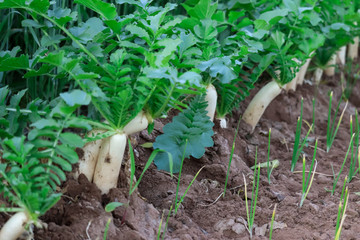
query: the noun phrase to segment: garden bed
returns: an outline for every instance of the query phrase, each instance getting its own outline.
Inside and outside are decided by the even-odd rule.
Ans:
[[[199,169],[205,166],[187,193],[177,215],[169,218],[165,239],[248,239],[249,235],[244,224],[246,216],[243,175],[251,182],[254,172],[249,168],[254,165],[255,150],[258,146],[258,158],[260,162],[266,162],[268,131],[272,127],[270,159],[279,159],[280,165],[273,171],[270,185],[266,177],[266,169],[261,169],[260,184],[255,219],[255,239],[268,239],[271,216],[276,203],[277,207],[274,226],[273,239],[334,239],[335,227],[342,184],[348,171],[348,163],[346,164],[333,197],[327,189],[331,189],[333,181],[331,166],[338,172],[344,159],[350,139],[349,124],[350,115],[354,114],[357,105],[356,98],[360,93],[359,85],[355,86],[352,99],[346,111],[337,136],[330,152],[326,154],[326,129],[328,101],[328,93],[334,89],[334,100],[340,99],[341,91],[337,78],[327,80],[328,85],[321,85],[317,91],[315,86],[305,84],[295,92],[284,93],[271,103],[254,132],[250,134],[244,123],[240,125],[230,172],[228,188],[225,197],[219,197],[223,191],[227,168],[236,127],[239,116],[247,105],[247,100],[242,104],[243,108],[238,112],[234,113],[229,122],[229,129],[223,129],[215,124],[214,147],[208,149],[205,155],[200,159],[185,159],[181,180],[180,195],[182,195]],[[156,239],[162,215],[165,223],[166,216],[175,197],[177,178],[170,175],[151,166],[145,174],[139,186],[138,192],[128,199],[128,190],[124,176],[120,177],[121,185],[102,196],[97,187],[82,175],[77,182],[70,175],[62,188],[63,195],[60,201],[42,217],[48,228],[35,229],[35,239],[102,239],[107,221],[111,219],[107,239]],[[303,206],[299,208],[301,193],[301,173],[291,173],[290,168],[296,123],[300,110],[300,98],[304,97],[304,119],[311,123],[312,111],[312,99],[317,94],[316,109],[315,134],[310,134],[308,146],[304,148],[309,163],[312,155],[315,137],[319,139],[317,155],[318,165],[313,184]],[[360,227],[360,196],[356,194],[360,189],[360,180],[356,176],[349,185],[350,197],[342,233],[342,239],[358,239]],[[151,136],[144,131],[132,138],[136,159],[138,177],[152,151],[148,148],[144,148],[140,145],[147,142],[153,142],[162,129],[163,123],[157,122]],[[111,201],[126,202],[130,201],[128,207],[122,206],[109,213],[104,210],[105,205]],[[1,213],[0,225],[8,219],[8,215]],[[295,171],[302,168],[299,162]],[[345,103],[341,103],[340,110],[344,107]],[[304,123],[302,128],[309,128]],[[255,89],[249,99],[255,94]],[[120,174],[124,175],[124,168]]]

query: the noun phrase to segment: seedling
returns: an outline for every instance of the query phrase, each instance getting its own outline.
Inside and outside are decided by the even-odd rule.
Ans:
[[[231,163],[232,161],[235,148],[236,143],[236,139],[238,132],[241,120],[241,117],[238,122],[236,130],[233,141],[232,146],[232,147],[229,159],[228,167],[226,176],[224,189],[223,193],[223,197],[225,197],[225,195],[227,187],[228,180],[230,172]]]
[[[293,152],[292,160],[291,165],[291,171],[293,172],[294,170],[299,157],[307,141],[309,135],[312,129],[313,125],[311,125],[305,137],[302,141],[302,142],[300,141],[301,135],[302,124],[303,118],[303,98],[301,98],[301,109],[300,116],[298,117],[296,129],[294,145]]]
[[[343,162],[341,166],[340,170],[337,176],[335,176],[335,173],[332,165],[332,168],[334,181],[333,183],[333,187],[331,191],[331,195],[334,195],[335,190],[336,186],[337,183],[340,177],[340,175],[344,167],[350,151],[351,147],[353,143],[353,141],[355,134],[353,134],[350,141],[348,149]]]
[[[336,108],[335,114],[333,119],[331,119],[331,111],[333,95],[333,92],[330,93],[329,106],[328,113],[327,130],[327,134],[326,138],[327,142],[326,141],[327,147],[327,151],[328,153],[333,143],[336,136],[343,117],[348,104],[348,100],[339,118],[337,125],[335,129],[335,123],[336,117],[337,117],[341,102],[342,102],[342,98],[340,98],[339,102]]]
[[[334,240],[339,240],[341,235],[342,227],[346,217],[346,209],[347,209],[349,193],[348,188],[346,185],[347,180],[347,177],[345,177],[345,178],[341,194],[340,199],[336,224],[335,236]]]
[[[271,183],[270,177],[273,169],[275,168],[270,168],[270,150],[271,134],[271,127],[269,130],[268,136],[269,134],[268,139],[268,145],[267,160],[267,176],[269,184]]]
[[[257,164],[257,149],[256,147],[255,160],[255,166],[257,166],[254,171],[254,176],[252,190],[250,207],[248,203],[247,185],[245,176],[243,175],[244,180],[245,192],[246,214],[247,212],[247,229],[250,235],[250,238],[252,238],[253,229],[254,225],[254,221],[256,208],[258,194],[259,186],[260,166],[260,164]]]
[[[313,127],[312,132],[315,133],[315,119],[316,115],[315,111],[316,103],[316,98],[313,98],[312,101],[312,125]]]
[[[302,194],[299,207],[300,206],[301,208],[307,196],[312,185],[313,180],[315,175],[317,166],[317,162],[315,158],[316,157],[316,153],[318,140],[316,140],[314,152],[312,160],[308,174],[307,178],[306,175],[306,162],[305,155],[303,156],[303,160],[302,179]],[[315,162],[315,167],[314,165]],[[310,174],[313,173],[312,175]]]
[[[270,240],[272,239],[273,227],[274,222],[275,218],[276,211],[277,205],[278,204],[275,204],[274,209],[272,215],[270,226],[269,233],[269,240]]]
[[[349,169],[348,178],[348,182],[350,182],[357,173],[359,169],[360,168],[356,168],[357,160],[359,161],[359,156],[360,152],[359,145],[359,132],[360,128],[358,118],[358,113],[356,110],[355,115],[355,127],[354,127],[352,119],[352,114],[350,117],[350,131],[351,135],[355,134],[355,135],[353,143],[351,146],[351,157]],[[355,133],[354,132],[355,129]]]

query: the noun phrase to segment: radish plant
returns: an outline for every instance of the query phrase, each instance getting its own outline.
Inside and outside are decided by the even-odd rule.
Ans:
[[[109,189],[116,186],[118,175],[125,150],[127,135],[146,129],[153,119],[166,113],[170,108],[178,106],[186,106],[181,100],[184,93],[195,93],[190,88],[196,87],[200,79],[200,75],[192,71],[179,72],[170,66],[169,62],[181,41],[178,37],[172,38],[172,28],[179,23],[178,19],[166,18],[166,14],[177,6],[169,3],[164,7],[149,7],[150,2],[142,2],[133,14],[119,18],[114,5],[97,0],[76,2],[96,12],[101,18],[93,17],[84,22],[69,28],[64,27],[69,23],[74,24],[75,12],[58,10],[63,14],[55,15],[49,10],[50,2],[42,1],[37,5],[33,2],[21,2],[17,4],[9,0],[0,3],[0,8],[15,8],[27,10],[35,21],[47,21],[51,23],[51,27],[60,30],[65,35],[54,36],[57,40],[49,41],[56,51],[49,52],[46,43],[40,54],[29,61],[29,57],[25,55],[18,57],[7,57],[3,63],[1,71],[19,70],[24,69],[31,75],[45,75],[49,72],[74,80],[76,85],[91,96],[91,102],[95,108],[106,122],[105,124],[93,122],[94,127],[106,132],[96,139],[107,137],[99,143],[102,147],[94,146],[86,149],[92,152],[83,156],[93,156],[91,160],[84,160],[92,164],[89,168],[86,163],[81,165],[86,171],[89,178],[94,174],[93,180],[104,193],[108,193]],[[60,49],[55,46],[60,43],[66,46]],[[16,61],[17,65],[9,64]],[[47,30],[47,26],[42,26]]]
[[[0,108],[3,110],[0,116],[0,135],[1,143],[0,152],[2,160],[0,166],[0,180],[4,183],[0,187],[0,192],[14,207],[0,209],[7,212],[17,212],[6,223],[2,228],[0,232],[0,239],[4,239],[15,240],[22,234],[29,225],[34,224],[41,227],[41,223],[38,218],[51,208],[60,198],[61,194],[56,192],[56,188],[66,179],[65,171],[72,171],[72,165],[78,161],[78,155],[73,149],[77,147],[82,147],[84,143],[82,138],[75,134],[63,131],[67,128],[79,127],[87,129],[91,128],[86,122],[82,122],[72,114],[80,105],[87,105],[90,101],[90,97],[83,92],[77,90],[61,95],[62,100],[58,99],[56,106],[51,109],[47,108],[46,113],[41,118],[34,108],[28,112],[16,107],[16,113],[20,113],[19,122],[26,118],[31,124],[27,126],[27,122],[21,122],[30,129],[26,138],[24,127],[22,131],[22,136],[17,136],[10,131],[3,131],[10,128],[12,130],[13,112],[6,111],[6,106],[7,88],[0,88]],[[10,97],[10,103],[14,103],[19,102],[23,93]]]

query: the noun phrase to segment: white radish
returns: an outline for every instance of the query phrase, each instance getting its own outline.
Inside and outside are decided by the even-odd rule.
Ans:
[[[330,77],[335,75],[335,70],[336,58],[336,54],[334,54],[331,58],[327,64],[328,67],[324,70],[324,73],[328,76]]]
[[[128,135],[139,132],[147,128],[149,123],[148,118],[144,112],[142,110],[138,115],[127,124],[123,129],[124,132]]]
[[[103,141],[103,139],[102,139],[91,142],[88,142],[83,148],[84,154],[83,152],[83,156],[79,159],[79,167],[77,171],[75,173],[76,180],[81,173],[85,175],[90,182],[92,182],[95,169],[101,145]],[[93,130],[88,133],[88,137],[92,137],[102,133],[105,132],[102,130]]]
[[[296,91],[297,80],[298,78],[298,74],[297,72],[293,80],[285,85],[284,88],[287,92],[288,91],[291,90]]]
[[[311,61],[312,56],[315,51],[314,50],[311,54],[310,52],[310,58],[307,59],[304,65],[300,68],[298,76],[297,83],[298,85],[302,85],[304,81],[306,73]]]
[[[314,73],[314,81],[316,85],[319,85],[320,82],[324,71],[322,70],[324,69],[318,68],[317,68]]]
[[[359,39],[359,37],[355,37],[357,38],[354,38],[354,43],[350,43],[348,47],[348,51],[347,53],[349,58],[352,60],[356,59],[358,56]]]
[[[257,93],[248,106],[243,116],[243,120],[252,127],[252,131],[253,130],[268,106],[272,101],[274,99],[280,94],[282,89],[281,88],[278,83],[274,80],[272,80],[272,81],[268,83]]]
[[[345,65],[346,61],[346,46],[344,46],[340,48],[338,52],[337,50],[337,58],[336,62],[342,64],[340,65]]]
[[[218,119],[220,122],[220,126],[221,128],[225,128],[226,130],[227,126],[227,122],[225,117],[219,117]]]
[[[14,240],[18,239],[21,235],[21,234],[25,232],[25,227],[29,219],[28,215],[24,212],[19,212],[15,214],[5,223],[0,232],[0,240]]]
[[[217,102],[217,93],[215,87],[211,84],[209,84],[206,89],[206,93],[205,100],[208,104],[206,111],[208,112],[207,115],[208,116],[210,117],[211,121],[213,121],[215,113]]]
[[[111,188],[115,188],[117,185],[118,178],[121,168],[122,161],[123,159],[127,141],[127,137],[125,133],[120,133],[112,136],[108,138],[103,140],[99,154],[95,170],[93,181],[101,191],[103,195],[104,194],[108,193]]]
[[[108,193],[111,188],[116,188],[121,167],[127,142],[127,136],[134,133],[139,132],[147,128],[148,124],[148,118],[142,110],[138,115],[125,126],[121,132],[114,135],[106,139],[104,139],[100,147],[100,150],[95,168],[93,181],[104,194]]]

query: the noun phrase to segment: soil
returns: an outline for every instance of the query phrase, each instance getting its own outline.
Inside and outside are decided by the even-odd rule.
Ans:
[[[329,95],[330,90],[334,91],[334,100],[339,100],[341,96],[341,88],[337,77],[328,80],[318,88],[307,83],[298,87],[296,92],[283,93],[270,104],[255,130],[251,133],[245,123],[241,123],[235,143],[228,184],[225,197],[221,197],[224,187],[229,159],[239,117],[251,99],[261,86],[258,86],[229,120],[228,129],[221,129],[215,122],[214,147],[207,149],[206,154],[200,159],[189,159],[185,160],[181,178],[179,193],[181,197],[197,172],[203,168],[186,195],[176,215],[170,215],[164,239],[249,239],[249,234],[246,228],[246,217],[244,187],[244,175],[250,189],[253,179],[253,170],[249,169],[254,165],[256,147],[258,151],[258,161],[266,162],[267,151],[268,129],[272,128],[270,158],[280,160],[280,165],[272,172],[270,185],[266,176],[266,169],[261,169],[260,184],[254,224],[253,239],[269,239],[269,225],[274,207],[277,204],[273,235],[274,240],[305,239],[334,239],[335,228],[341,191],[345,176],[348,172],[350,159],[346,162],[333,196],[328,190],[333,186],[332,167],[337,174],[344,160],[350,139],[350,115],[354,115],[356,107],[360,107],[360,85],[356,86],[347,108],[341,125],[330,152],[326,154],[326,129]],[[47,228],[34,228],[34,239],[42,240],[102,239],[106,225],[110,218],[107,239],[156,239],[162,218],[161,232],[163,231],[167,215],[176,195],[177,175],[173,177],[152,165],[145,173],[137,191],[129,197],[129,192],[124,164],[117,188],[104,195],[82,175],[76,181],[71,175],[62,187],[63,197],[42,219]],[[304,119],[311,124],[312,118],[312,99],[316,95],[316,110],[315,133],[310,134],[308,146],[304,148],[308,168],[312,157],[315,138],[319,140],[316,158],[318,162],[317,173],[304,205],[300,209],[302,174],[290,171],[297,117],[300,115],[301,96],[304,100]],[[347,185],[350,192],[349,202],[342,233],[342,239],[360,239],[360,195],[360,180],[358,175]],[[164,122],[157,122],[151,136],[145,130],[132,138],[137,167],[136,177],[139,177],[151,153],[151,149],[141,147],[142,143],[151,142],[161,133]],[[129,204],[117,208],[110,214],[104,210],[105,204],[115,201]],[[8,215],[0,214],[1,225],[8,219]],[[299,160],[295,171],[301,170],[301,161]],[[308,126],[303,124],[302,135],[307,131]],[[340,106],[341,111],[345,105],[344,101]],[[337,104],[333,104],[332,115]]]

